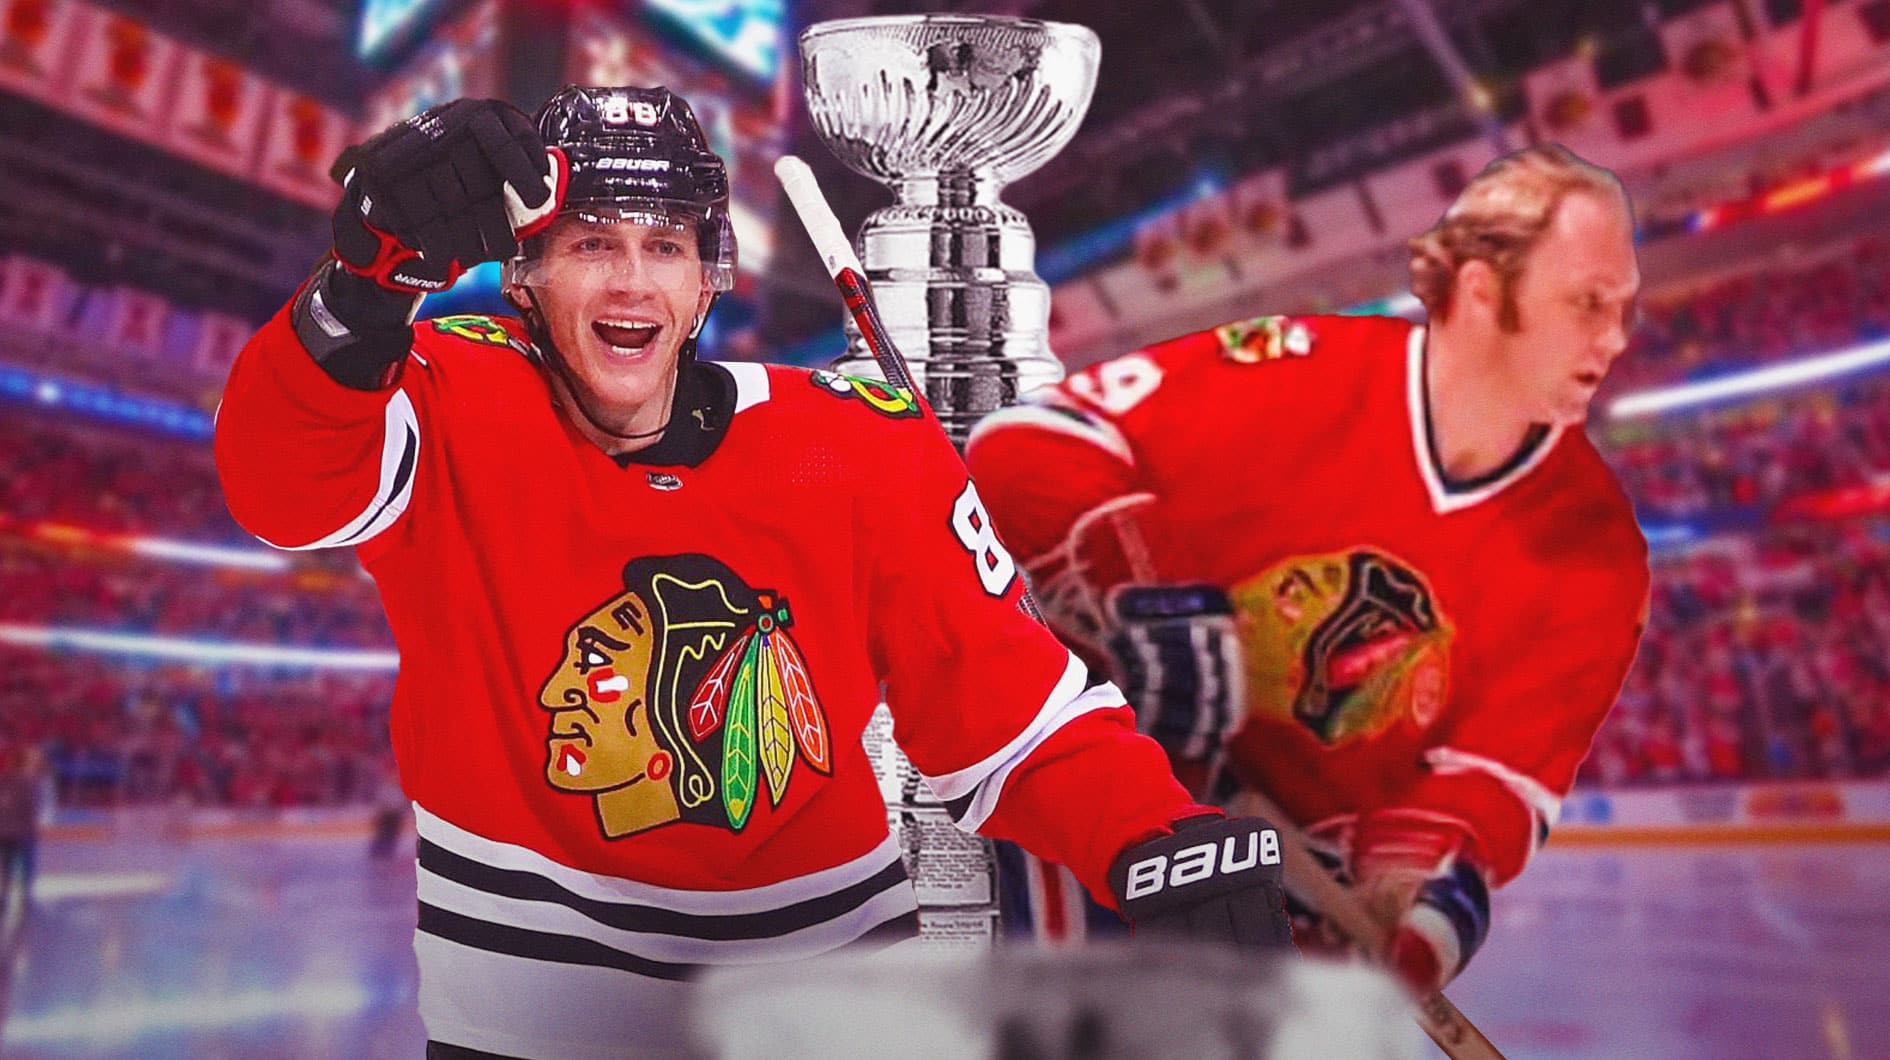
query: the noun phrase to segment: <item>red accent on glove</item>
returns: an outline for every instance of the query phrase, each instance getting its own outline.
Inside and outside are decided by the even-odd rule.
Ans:
[[[1415,994],[1428,995],[1442,988],[1442,971],[1438,956],[1426,939],[1408,926],[1401,926],[1396,932],[1391,944],[1389,956],[1390,967]]]

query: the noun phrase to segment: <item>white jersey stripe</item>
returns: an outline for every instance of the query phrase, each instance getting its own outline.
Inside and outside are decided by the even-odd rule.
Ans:
[[[619,903],[632,903],[685,914],[720,916],[766,913],[804,901],[825,897],[874,877],[899,859],[898,842],[889,835],[865,854],[836,866],[780,882],[743,890],[721,891],[675,889],[612,876],[590,873],[565,866],[525,847],[487,839],[453,825],[415,803],[416,834],[451,853],[492,868],[533,873],[582,898]]]
[[[1004,764],[1014,758],[1019,750],[1034,743],[1034,736],[1065,706],[1082,692],[1087,678],[1087,666],[1072,653],[1067,653],[1066,668],[1050,691],[1038,713],[1029,724],[1001,748],[977,763],[960,770],[936,776],[924,775],[925,781],[939,800],[947,802],[961,799],[989,778]]]
[[[393,525],[410,503],[418,467],[420,431],[413,405],[405,391],[396,389],[391,395],[385,409],[379,483],[375,495],[360,513],[336,531],[307,544],[285,545],[258,538],[275,548],[293,551],[358,545],[374,537]]]
[[[974,427],[966,443],[967,451],[998,431],[1017,428],[1037,429],[1076,439],[1105,452],[1133,469],[1136,461],[1128,440],[1116,426],[1089,414],[1062,411],[1057,408],[1028,403],[1008,407],[989,414]]]
[[[625,930],[605,925],[578,910],[555,902],[526,900],[488,893],[422,869],[418,873],[418,900],[463,916],[525,930],[588,939],[646,960],[671,964],[746,964],[805,958],[844,946],[881,924],[915,911],[917,906],[914,890],[903,878],[847,913],[777,936],[759,938],[707,939],[679,935]]]

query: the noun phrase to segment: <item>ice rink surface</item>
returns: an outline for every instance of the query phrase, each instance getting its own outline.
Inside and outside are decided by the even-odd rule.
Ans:
[[[349,835],[325,838],[114,839],[56,842],[42,848],[38,906],[24,919],[9,909],[3,1054],[8,1057],[244,1058],[417,1057],[421,1049],[410,938],[416,908],[410,846],[383,862],[366,857],[366,838]],[[1513,1058],[1890,1058],[1890,845],[1563,846],[1546,849],[1517,884],[1498,894],[1492,938],[1450,995]]]

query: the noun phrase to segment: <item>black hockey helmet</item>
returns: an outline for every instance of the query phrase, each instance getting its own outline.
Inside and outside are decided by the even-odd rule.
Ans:
[[[567,86],[550,97],[534,120],[546,146],[560,149],[569,164],[569,183],[560,212],[579,212],[596,218],[638,220],[653,217],[693,221],[705,276],[712,290],[722,292],[734,288],[737,248],[728,212],[729,184],[726,165],[712,148],[687,102],[666,88]],[[508,282],[531,286],[529,264],[543,245],[529,238],[508,269]]]

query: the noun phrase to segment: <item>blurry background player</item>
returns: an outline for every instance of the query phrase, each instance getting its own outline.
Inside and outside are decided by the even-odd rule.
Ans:
[[[1023,586],[955,452],[918,404],[874,405],[802,369],[698,362],[693,344],[736,265],[725,169],[683,101],[665,89],[563,89],[533,121],[502,102],[461,100],[421,113],[344,154],[333,256],[238,356],[217,422],[216,455],[232,514],[280,548],[354,547],[379,586],[402,657],[391,722],[402,783],[415,802],[419,843],[419,1006],[435,1051],[602,1057],[682,1046],[683,984],[702,964],[772,962],[917,936],[915,903],[860,734],[885,682],[899,740],[962,827],[1013,839],[1073,867],[1086,886],[1143,925],[1253,945],[1287,945],[1276,858],[1263,823],[1194,806],[1113,686],[1090,686],[1084,665],[1023,610]],[[419,299],[477,261],[506,260],[506,294],[523,319],[457,316],[410,326]],[[1242,856],[1151,883],[1183,848],[1223,845]]]
[[[1544,839],[1635,653],[1648,587],[1646,548],[1627,500],[1581,430],[1591,396],[1627,343],[1639,282],[1629,205],[1614,176],[1548,144],[1500,158],[1470,182],[1436,227],[1410,243],[1413,289],[1430,313],[1428,328],[1389,318],[1264,317],[1185,336],[1086,369],[1020,407],[989,416],[972,436],[967,458],[1009,543],[1022,556],[1054,624],[1090,655],[1111,657],[1143,725],[1200,781],[1225,757],[1228,776],[1269,794],[1355,884],[1384,924],[1397,927],[1396,962],[1413,985],[1432,989],[1458,973],[1488,930],[1488,889],[1515,878]]]

